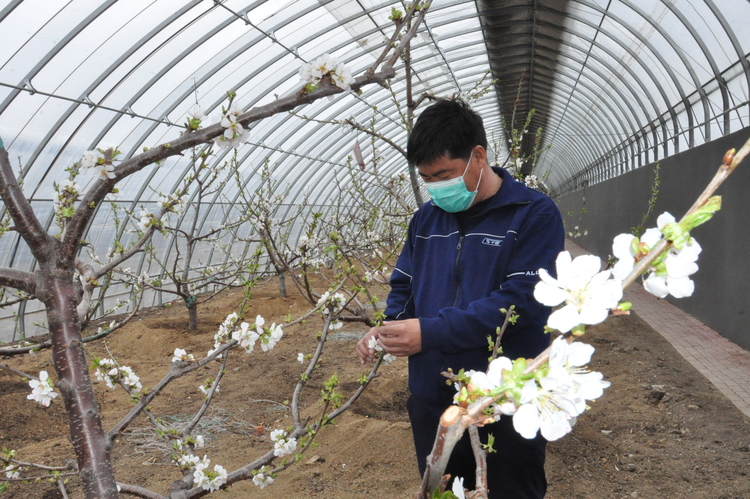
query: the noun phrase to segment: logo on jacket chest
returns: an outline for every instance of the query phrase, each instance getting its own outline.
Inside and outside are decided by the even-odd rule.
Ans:
[[[487,245],[499,247],[502,244],[503,240],[501,239],[497,239],[486,237],[482,240],[482,244]]]

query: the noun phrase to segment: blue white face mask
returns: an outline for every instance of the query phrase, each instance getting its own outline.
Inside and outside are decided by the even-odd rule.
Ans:
[[[428,192],[432,198],[433,202],[440,208],[450,213],[455,213],[463,211],[469,208],[476,197],[483,173],[483,168],[480,175],[476,190],[472,192],[468,191],[464,179],[466,173],[473,157],[473,149],[465,170],[461,176],[446,180],[428,183],[425,184]]]

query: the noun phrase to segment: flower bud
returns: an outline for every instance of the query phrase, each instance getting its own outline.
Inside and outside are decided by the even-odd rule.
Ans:
[[[585,334],[585,324],[579,324],[571,329],[571,333],[575,336],[581,336]]]
[[[732,148],[726,153],[723,159],[723,165],[729,166],[731,165],[734,158],[736,152],[736,148]]]
[[[676,247],[681,248],[683,244],[679,244],[689,230],[681,224],[677,223],[670,223],[661,227],[661,231],[665,236],[669,240],[673,242]]]
[[[716,211],[720,210],[722,201],[721,196],[713,196],[701,207],[699,208],[693,213],[685,217],[685,220],[681,223],[686,231],[688,231],[704,223],[710,219]]]
[[[632,303],[628,302],[622,302],[617,306],[617,310],[620,311],[630,311],[632,307]]]

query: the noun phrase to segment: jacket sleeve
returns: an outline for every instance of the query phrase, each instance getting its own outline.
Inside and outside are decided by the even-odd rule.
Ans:
[[[410,223],[405,244],[394,268],[390,280],[391,290],[388,295],[385,314],[386,314],[386,321],[407,319],[415,317],[414,302],[412,296],[412,265],[415,218],[414,217]]]
[[[519,315],[516,324],[508,326],[501,341],[506,355],[512,357],[536,355],[540,342],[548,339],[542,333],[551,309],[538,303],[533,295],[535,285],[539,282],[538,269],[543,268],[555,276],[555,261],[564,244],[564,231],[560,215],[553,204],[551,209],[531,216],[524,221],[517,235],[506,278],[502,285],[489,296],[470,303],[467,309],[445,308],[435,318],[420,318],[423,351],[438,350],[448,353],[454,353],[487,347],[487,335],[494,336],[497,328],[503,324],[505,316],[499,309],[508,309],[515,304],[515,311]]]

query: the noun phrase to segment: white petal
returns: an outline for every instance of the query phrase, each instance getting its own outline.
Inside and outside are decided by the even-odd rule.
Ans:
[[[580,324],[588,324],[592,326],[595,324],[599,324],[605,321],[609,315],[609,309],[605,307],[599,307],[594,305],[585,304],[579,317]]]
[[[655,273],[651,273],[651,275],[645,280],[643,284],[644,288],[650,293],[658,297],[662,298],[666,297],[669,293],[667,287],[665,278],[657,275]]]
[[[518,400],[519,405],[526,404],[531,401],[535,399],[539,391],[537,386],[535,380],[531,379],[526,381],[522,389],[521,394],[521,398],[519,402]]]
[[[513,417],[513,423],[514,429],[526,439],[532,439],[536,436],[540,426],[540,420],[538,411],[536,407],[530,404],[521,405]]]
[[[640,238],[640,242],[645,243],[650,249],[661,239],[663,235],[658,228],[650,228],[645,231],[644,235]]]
[[[460,477],[456,477],[453,482],[452,489],[453,494],[455,495],[457,499],[465,499],[465,496],[463,484],[464,479]]]
[[[701,246],[698,243],[695,239],[691,239],[691,242],[687,244],[677,253],[679,257],[685,260],[691,261],[695,262],[702,250]]]
[[[568,299],[569,295],[566,291],[558,287],[552,286],[543,281],[539,281],[534,288],[534,297],[537,301],[546,306],[556,306]]]
[[[632,259],[634,255],[631,250],[631,246],[632,242],[636,237],[631,234],[620,234],[614,238],[612,248],[614,256],[619,259]]]
[[[567,278],[571,271],[571,263],[572,259],[570,253],[566,251],[562,251],[564,252],[559,253],[556,259],[556,265],[557,279],[561,282],[567,282]]]
[[[631,257],[629,258],[621,258],[614,266],[612,270],[612,274],[616,279],[620,280],[624,280],[629,274],[633,270],[635,259]]]
[[[569,350],[567,362],[568,366],[578,367],[583,366],[588,364],[595,350],[595,348],[591,345],[579,342],[575,342],[569,345]]]
[[[510,400],[509,400],[501,404],[493,404],[495,414],[509,415],[514,415],[517,411],[518,407]]]
[[[494,387],[490,382],[486,373],[481,372],[470,371],[466,374],[470,376],[472,384],[483,390],[490,390]]]
[[[698,271],[698,265],[693,261],[684,259],[677,255],[669,254],[665,260],[665,264],[669,278],[681,278],[689,276]]]
[[[610,387],[610,383],[602,380],[603,377],[601,373],[597,372],[592,372],[584,374],[575,375],[574,379],[578,385],[577,394],[581,397],[587,400],[594,400],[602,396],[604,388]]]
[[[594,255],[582,255],[577,257],[572,261],[572,265],[576,272],[576,279],[585,279],[586,281],[590,281],[592,277],[601,271],[601,262],[600,258]]]
[[[689,277],[675,278],[670,277],[666,279],[667,288],[670,294],[676,298],[684,298],[692,295],[694,291],[694,283]]]
[[[596,273],[591,279],[589,283],[589,288],[597,287],[601,286],[605,284],[609,278],[611,274],[611,270],[607,270]]]
[[[541,423],[541,433],[547,441],[555,441],[562,437],[571,431],[571,426],[567,418],[560,414],[559,414],[554,417],[543,419]]]
[[[487,375],[490,384],[494,387],[499,386],[502,382],[502,370],[512,370],[512,362],[509,358],[505,357],[499,357],[490,363]]]
[[[549,318],[547,324],[551,328],[556,329],[562,332],[570,331],[572,328],[582,323],[579,313],[573,305],[568,305],[552,313]]]
[[[554,391],[569,391],[574,389],[574,383],[570,374],[566,368],[560,366],[556,367],[552,367],[549,371],[546,376],[542,377],[539,381],[543,391],[549,392]]]
[[[558,280],[557,280],[550,275],[546,269],[540,268],[539,271],[539,276],[541,280],[550,286],[555,287],[562,287]]]
[[[612,279],[596,287],[592,286],[588,289],[585,305],[589,305],[595,307],[610,309],[614,308],[618,305],[619,301],[622,297],[622,286],[620,280]]]
[[[561,336],[559,336],[552,342],[549,363],[550,367],[564,366],[567,361],[570,344]]]

